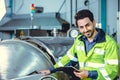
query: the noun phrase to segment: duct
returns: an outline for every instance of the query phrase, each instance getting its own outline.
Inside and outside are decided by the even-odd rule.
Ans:
[[[31,79],[27,79],[27,77],[26,76],[32,72],[36,70],[40,70],[47,69],[53,66],[53,64],[49,56],[45,54],[44,53],[44,52],[34,45],[30,43],[20,40],[5,40],[1,42],[0,43],[0,60],[1,58],[0,63],[0,80],[6,80],[11,79],[16,80],[14,79],[19,78],[18,80],[21,78],[21,79],[22,80],[22,79],[24,76],[24,79],[23,80],[26,79],[26,80],[30,80]],[[31,80],[38,80],[39,79],[35,79],[39,77],[39,78],[42,76],[34,75],[38,77],[31,76],[33,75],[29,76],[29,78],[32,77],[30,78],[36,78]]]
[[[7,30],[7,31],[11,30],[15,31],[13,30],[26,29],[35,29],[48,30],[52,30],[54,28],[61,30],[65,28],[66,30],[67,26],[69,29],[69,23],[66,22],[67,23],[62,23],[64,22],[59,20],[61,19],[58,20],[56,17],[56,13],[44,13],[38,14],[40,13],[35,13],[33,16],[33,20],[31,20],[31,15],[29,14],[13,15],[11,20],[0,26],[0,31],[4,31]],[[63,21],[65,22],[65,20]]]
[[[31,17],[30,14],[25,14],[17,15],[13,15],[11,20],[6,23],[3,25],[2,25],[0,30],[9,30],[24,29],[31,29],[32,24],[33,22],[33,28],[36,27],[38,27],[38,29],[48,29],[49,26],[49,30],[51,28],[52,29],[54,27],[60,29],[60,23],[56,20],[54,16],[56,15],[54,14],[46,14],[48,13],[44,14],[46,13],[42,14],[36,14],[38,13],[34,14],[34,18],[32,23],[31,21]]]

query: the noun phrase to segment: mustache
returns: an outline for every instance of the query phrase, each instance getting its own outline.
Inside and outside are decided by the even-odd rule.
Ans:
[[[83,32],[86,33],[91,32],[91,30],[87,30],[89,31]]]

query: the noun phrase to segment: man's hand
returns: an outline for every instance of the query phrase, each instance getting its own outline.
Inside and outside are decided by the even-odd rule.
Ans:
[[[88,76],[88,71],[86,70],[81,70],[78,72],[74,71],[74,74],[78,77],[82,79],[89,77]]]
[[[38,71],[39,74],[48,75],[50,74],[50,70],[42,70]]]

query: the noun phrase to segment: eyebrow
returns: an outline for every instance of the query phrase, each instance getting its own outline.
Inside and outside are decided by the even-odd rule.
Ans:
[[[86,26],[91,23],[89,22],[84,25],[85,26]],[[80,26],[78,27],[82,27],[84,26]]]

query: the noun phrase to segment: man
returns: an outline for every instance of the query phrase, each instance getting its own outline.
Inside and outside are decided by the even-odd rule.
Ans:
[[[95,27],[96,23],[94,19],[93,13],[90,11],[86,9],[79,11],[75,16],[76,24],[78,27],[81,34],[77,36],[75,40],[73,45],[72,46],[68,51],[66,55],[62,57],[62,59],[55,64],[54,67],[49,70],[44,70],[39,72],[44,72],[45,74],[49,74],[53,72],[57,71],[56,68],[67,65],[70,61],[74,61],[78,60],[79,64],[79,66],[80,72],[73,71],[74,75],[80,79],[87,80],[112,80],[117,76],[118,70],[118,48],[117,44],[114,39],[112,39],[109,35],[105,34],[103,30]]]

